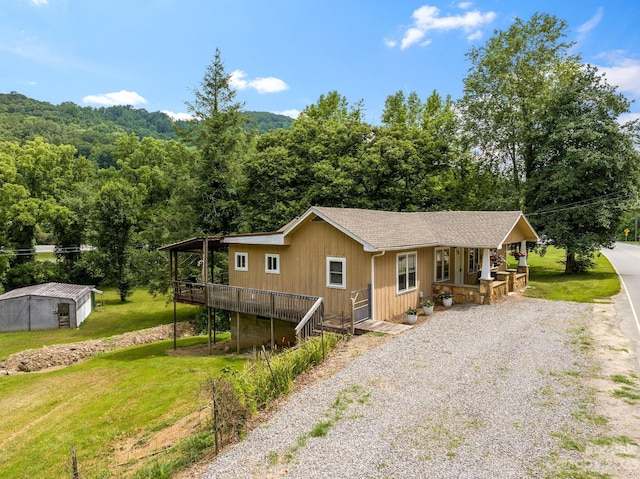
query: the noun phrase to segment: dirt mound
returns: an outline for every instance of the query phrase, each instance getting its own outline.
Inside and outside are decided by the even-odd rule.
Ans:
[[[89,358],[97,354],[137,345],[147,344],[173,338],[173,325],[169,324],[127,333],[106,338],[73,343],[45,346],[41,348],[22,351],[11,355],[4,361],[0,363],[0,374],[11,374],[17,372],[31,372],[70,365]],[[177,337],[193,336],[193,328],[187,323],[178,323],[177,328]]]

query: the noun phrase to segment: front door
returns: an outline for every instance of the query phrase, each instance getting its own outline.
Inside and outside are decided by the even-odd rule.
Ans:
[[[57,311],[58,317],[59,327],[70,327],[70,312],[69,314],[70,308],[68,303],[59,303]]]
[[[463,275],[462,275],[464,259],[463,258],[462,248],[455,248],[454,265],[454,283],[460,285],[463,281]]]

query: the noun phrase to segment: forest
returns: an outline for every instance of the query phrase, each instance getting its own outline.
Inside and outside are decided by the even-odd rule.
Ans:
[[[123,302],[138,285],[162,292],[167,288],[167,259],[157,247],[187,238],[241,232],[273,231],[314,205],[406,211],[464,210],[523,210],[544,239],[567,251],[566,272],[585,271],[598,248],[609,246],[626,213],[636,208],[640,161],[636,123],[621,124],[617,119],[629,109],[629,101],[605,80],[592,65],[584,64],[565,39],[566,23],[553,16],[538,13],[528,20],[516,20],[508,30],[496,32],[482,47],[474,47],[466,54],[471,67],[464,81],[464,93],[458,101],[434,91],[426,98],[403,90],[388,95],[379,125],[364,122],[364,102],[349,100],[336,91],[325,92],[294,120],[266,113],[245,112],[229,82],[220,50],[216,51],[193,98],[185,103],[194,120],[174,123],[166,114],[121,106],[102,108],[80,107],[68,101],[56,106],[14,93],[0,95],[0,291],[51,280],[116,286]],[[57,262],[34,262],[33,245],[45,242],[57,245]],[[95,248],[80,252],[80,244]]]

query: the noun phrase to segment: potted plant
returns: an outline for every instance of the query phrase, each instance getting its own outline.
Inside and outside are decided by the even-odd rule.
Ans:
[[[426,316],[430,316],[433,312],[434,308],[434,302],[431,300],[427,299],[427,300],[422,301],[421,305],[423,309],[423,311]]]
[[[413,308],[409,308],[406,313],[407,319],[406,318],[406,323],[411,325],[416,323],[417,319],[417,309]]]
[[[439,297],[445,307],[451,307],[453,303],[453,294],[449,292],[444,292],[446,293],[442,293]]]

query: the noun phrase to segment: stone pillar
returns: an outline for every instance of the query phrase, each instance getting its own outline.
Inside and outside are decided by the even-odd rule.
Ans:
[[[523,266],[518,266],[517,271],[519,273],[526,273],[525,280],[525,285],[528,285],[529,279],[529,266],[527,265]]]
[[[480,303],[486,305],[493,304],[493,279],[480,279]]]

